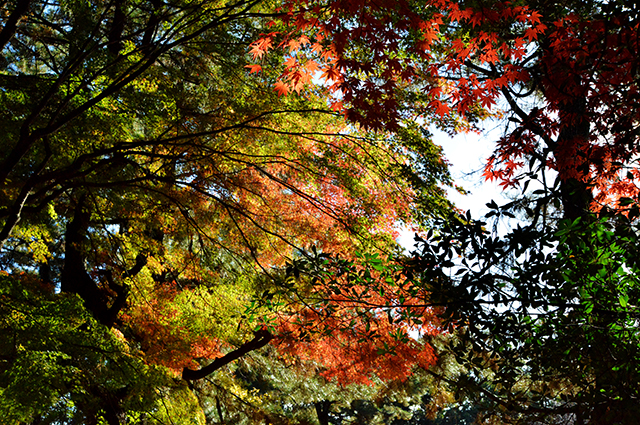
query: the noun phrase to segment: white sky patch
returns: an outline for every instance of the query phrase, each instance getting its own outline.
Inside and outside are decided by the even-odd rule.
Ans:
[[[473,219],[480,219],[491,210],[485,205],[494,199],[499,206],[509,202],[503,190],[496,181],[490,182],[485,180],[482,175],[485,165],[495,148],[495,143],[501,136],[502,128],[498,125],[493,128],[488,128],[480,134],[473,133],[461,134],[451,137],[443,132],[432,129],[434,135],[433,140],[435,144],[442,146],[445,157],[450,164],[450,171],[456,185],[461,186],[467,191],[468,195],[463,195],[453,188],[448,188],[448,197],[459,208],[465,212],[469,210]],[[410,250],[413,245],[414,232],[402,229],[398,241],[403,247]]]
[[[450,170],[456,185],[462,186],[469,194],[464,195],[452,188],[448,190],[449,199],[458,207],[464,211],[470,210],[473,218],[478,219],[482,218],[490,209],[485,205],[494,199],[498,205],[508,202],[508,198],[504,197],[504,191],[500,187],[497,181],[490,182],[485,180],[482,175],[484,167],[495,148],[495,142],[500,136],[499,131],[495,130],[486,131],[479,135],[473,133],[457,135],[453,138],[441,132],[434,132],[434,142],[443,147],[444,155],[450,164]]]

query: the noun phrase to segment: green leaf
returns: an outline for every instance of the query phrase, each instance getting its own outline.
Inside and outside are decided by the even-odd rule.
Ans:
[[[622,308],[626,308],[628,304],[629,296],[626,294],[622,294],[624,295],[620,295],[618,299],[619,301],[619,303]]]

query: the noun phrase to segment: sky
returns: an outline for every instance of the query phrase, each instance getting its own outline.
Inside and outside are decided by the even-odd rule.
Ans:
[[[434,143],[442,146],[445,158],[449,161],[451,173],[456,185],[462,186],[469,194],[464,195],[453,189],[449,189],[449,197],[458,207],[464,211],[470,210],[473,218],[478,219],[488,212],[487,203],[494,199],[499,205],[501,200],[506,200],[497,182],[487,182],[482,176],[483,167],[495,148],[495,141],[501,136],[497,128],[484,131],[479,135],[474,133],[462,134],[451,137],[443,133],[434,133]]]
[[[450,164],[450,171],[457,185],[463,187],[469,194],[464,195],[452,188],[448,189],[448,197],[463,211],[471,211],[472,218],[481,219],[490,209],[485,205],[493,199],[499,205],[505,204],[508,200],[496,181],[492,182],[485,181],[482,175],[483,168],[486,161],[491,155],[495,147],[495,141],[501,137],[501,127],[496,123],[493,127],[488,126],[479,134],[472,133],[466,134],[461,134],[451,137],[445,133],[437,130],[432,130],[435,144],[442,146],[445,157]],[[413,244],[413,232],[402,230],[398,242],[409,250]]]

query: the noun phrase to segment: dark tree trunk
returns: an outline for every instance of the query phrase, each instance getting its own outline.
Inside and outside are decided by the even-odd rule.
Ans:
[[[588,176],[591,162],[588,151],[590,132],[590,126],[587,118],[584,114],[586,99],[577,99],[560,112],[561,120],[561,130],[557,140],[555,153],[556,159],[560,164],[565,163],[576,165],[578,173]],[[562,180],[560,184],[561,197],[564,211],[564,217],[572,220],[588,215],[593,198],[593,194],[588,182],[572,176]],[[562,158],[561,152],[571,152],[572,158]],[[561,179],[564,170],[559,170]]]
[[[65,256],[63,269],[61,275],[61,291],[68,293],[74,293],[79,295],[83,299],[86,309],[91,312],[96,319],[101,322],[105,322],[105,314],[107,310],[107,299],[105,294],[99,289],[94,281],[87,272],[85,268],[85,238],[89,225],[90,213],[85,210],[85,199],[83,196],[76,206],[73,218],[67,225],[65,236]],[[108,326],[111,324],[108,323],[102,323]]]
[[[320,425],[329,425],[329,416],[331,405],[334,403],[330,401],[322,401],[314,403],[315,408],[318,418]]]
[[[64,292],[77,294],[83,299],[85,307],[99,322],[108,327],[113,326],[120,311],[125,307],[129,292],[128,287],[115,282],[112,271],[104,271],[104,277],[109,288],[116,296],[108,295],[105,290],[101,289],[85,269],[85,240],[89,225],[90,213],[85,210],[85,201],[84,196],[77,204],[73,219],[67,225],[65,237],[65,256],[63,269],[61,275],[61,290]],[[136,264],[129,270],[124,272],[125,276],[134,276],[146,265],[146,256],[139,254],[136,258]]]

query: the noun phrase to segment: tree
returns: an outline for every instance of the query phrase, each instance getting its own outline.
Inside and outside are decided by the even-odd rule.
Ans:
[[[296,8],[294,2],[287,4],[289,12],[275,22],[276,31],[266,35],[254,45],[252,52],[257,59],[276,44],[293,51],[293,58],[283,65],[282,81],[294,90],[305,81],[305,68],[320,68],[341,99],[335,106],[352,119],[372,128],[400,126],[402,114],[413,114],[430,122],[439,117],[441,124],[460,128],[460,118],[472,122],[486,113],[502,95],[512,128],[500,141],[486,168],[486,177],[501,180],[505,187],[511,187],[543,170],[554,169],[561,175],[564,209],[575,218],[590,205],[590,196],[582,194],[572,199],[573,185],[592,184],[596,190],[595,201],[601,205],[613,205],[616,197],[636,194],[631,178],[622,172],[635,153],[636,119],[636,13],[621,2],[566,4],[533,1],[525,4],[441,1],[410,2],[406,1],[383,2],[375,5],[364,2],[318,1]],[[386,107],[383,113],[378,106],[382,101]]]
[[[524,68],[531,77],[524,88],[540,96],[544,102],[525,108],[519,99],[527,99],[517,87],[501,89],[517,127],[501,140],[486,170],[487,177],[502,179],[505,186],[520,184],[524,192],[536,180],[539,187],[532,194],[494,211],[495,216],[520,210],[527,213],[528,227],[516,228],[501,241],[496,238],[484,238],[464,247],[480,234],[478,225],[460,234],[463,251],[467,246],[469,263],[462,266],[457,283],[443,286],[439,292],[456,305],[470,324],[471,340],[487,351],[482,365],[495,370],[496,385],[490,384],[495,409],[514,421],[544,420],[607,423],[631,423],[638,406],[632,383],[637,372],[633,365],[638,346],[634,331],[635,315],[627,300],[636,298],[634,242],[637,233],[633,219],[637,218],[632,201],[617,202],[622,196],[636,196],[633,173],[636,135],[636,78],[633,64],[638,46],[633,35],[638,27],[636,14],[620,4],[593,4],[570,11],[559,5],[529,3],[533,7],[550,11],[541,20],[549,28]],[[490,309],[478,309],[482,295],[489,298]],[[473,64],[469,66],[478,73],[490,71]],[[558,171],[552,184],[548,169]],[[499,314],[493,307],[508,307]]]
[[[320,363],[305,360],[295,356],[284,356],[272,344],[264,350],[254,352],[234,363],[233,367],[197,382],[195,390],[211,423],[228,423],[317,424],[324,425],[362,422],[374,424],[395,424],[418,423],[431,424],[443,407],[448,407],[450,412],[442,417],[453,417],[461,412],[451,406],[453,396],[439,379],[422,369],[417,369],[403,380],[376,380],[368,384],[343,384],[338,381],[325,379],[320,374],[327,367]]]
[[[630,422],[637,406],[634,382],[638,370],[633,366],[638,350],[634,307],[627,301],[636,297],[634,242],[636,236],[625,217],[608,218],[588,222],[564,220],[552,229],[517,228],[503,238],[488,235],[479,221],[457,225],[436,241],[423,241],[423,249],[411,269],[421,272],[421,285],[431,289],[430,303],[447,306],[443,316],[454,326],[464,325],[455,330],[457,341],[445,350],[454,354],[462,366],[474,373],[458,375],[458,385],[477,393],[476,402],[484,404],[487,415],[509,423],[596,421],[600,423]],[[454,271],[433,268],[435,264],[453,261],[458,254],[463,258]]]
[[[460,334],[452,350],[472,372],[462,377],[509,420],[527,420],[539,413],[547,418],[614,423],[622,406],[630,416],[635,410],[633,309],[635,260],[619,247],[633,246],[636,230],[628,221],[638,217],[635,159],[637,152],[638,13],[623,2],[558,3],[546,1],[515,3],[433,1],[307,1],[214,3],[115,2],[107,3],[15,3],[4,17],[0,38],[5,59],[2,87],[3,156],[0,171],[3,262],[10,283],[39,279],[53,299],[78,296],[91,319],[125,341],[170,375],[193,381],[269,342],[276,325],[288,332],[281,337],[281,349],[300,353],[300,340],[334,354],[350,354],[348,367],[329,369],[327,376],[365,380],[375,370],[388,377],[409,371],[415,356],[428,365],[434,359],[429,346],[409,337],[412,329],[427,334],[442,332],[436,314]],[[389,248],[388,230],[398,221],[450,210],[437,184],[448,181],[444,165],[419,124],[434,124],[452,132],[473,129],[480,118],[500,115],[494,105],[504,101],[508,126],[484,172],[507,187],[520,187],[526,195],[493,213],[500,216],[523,211],[530,221],[503,239],[488,236],[468,215],[446,225],[407,270],[385,266],[380,253],[365,253],[369,246]],[[162,394],[140,395],[129,384],[110,381],[99,388],[103,405],[94,406],[83,398],[93,389],[62,387],[42,413],[47,416],[62,397],[88,422],[123,422],[125,400],[141,397],[157,407]],[[257,293],[272,319],[252,335],[238,313],[238,302]],[[234,308],[214,321],[192,320],[214,302]],[[7,349],[8,375],[16,372],[18,342]],[[304,262],[292,253],[306,245],[320,248]],[[172,387],[178,401],[190,398],[183,382]],[[103,339],[88,335],[99,354]],[[235,289],[206,291],[220,282]],[[201,368],[198,358],[219,358]],[[313,84],[318,70],[327,84]],[[13,330],[17,342],[31,335]],[[341,261],[325,253],[344,251]],[[245,48],[258,63],[246,63]],[[456,267],[454,252],[466,260]],[[580,374],[570,372],[576,364],[585,370]],[[91,364],[110,363],[101,356]]]
[[[403,113],[456,130],[488,114],[486,110],[502,101],[506,129],[485,169],[486,178],[499,180],[504,187],[522,190],[522,195],[503,207],[490,202],[495,218],[519,217],[524,221],[501,238],[487,234],[483,224],[464,216],[444,227],[437,237],[426,237],[414,263],[399,280],[403,284],[394,293],[421,293],[424,298],[421,304],[398,302],[392,308],[406,311],[403,318],[411,323],[410,312],[417,308],[444,307],[443,317],[461,337],[451,349],[462,363],[475,373],[460,376],[460,383],[475,390],[488,405],[489,414],[506,422],[633,423],[638,407],[635,385],[637,370],[635,239],[638,214],[637,158],[638,120],[638,9],[624,2],[570,2],[534,1],[507,3],[475,1],[376,2],[305,2],[303,8],[291,7],[276,29],[254,45],[256,57],[273,45],[293,46],[294,58],[285,65],[281,81],[295,90],[312,51],[320,53],[311,66],[319,64],[338,95],[335,106],[352,119],[372,128],[397,126]],[[413,272],[420,277],[415,284],[405,283]]]
[[[245,68],[249,46],[264,29],[264,20],[279,14],[269,2],[169,2],[115,0],[111,2],[10,2],[1,18],[0,43],[3,49],[0,120],[5,131],[1,141],[0,196],[3,333],[10,336],[2,346],[1,384],[5,417],[16,422],[40,423],[161,422],[167,417],[188,422],[205,420],[188,385],[271,341],[275,328],[259,328],[242,317],[249,299],[261,297],[262,282],[278,275],[277,268],[309,246],[353,255],[356,250],[393,250],[393,230],[399,222],[418,224],[451,208],[440,185],[450,183],[445,164],[426,132],[410,124],[396,132],[374,133],[355,127],[328,106],[326,89],[300,90],[300,95],[281,97],[269,86],[277,79],[271,70],[256,74]],[[40,397],[30,398],[19,389],[46,388]],[[271,56],[266,63],[286,63],[284,56]]]

